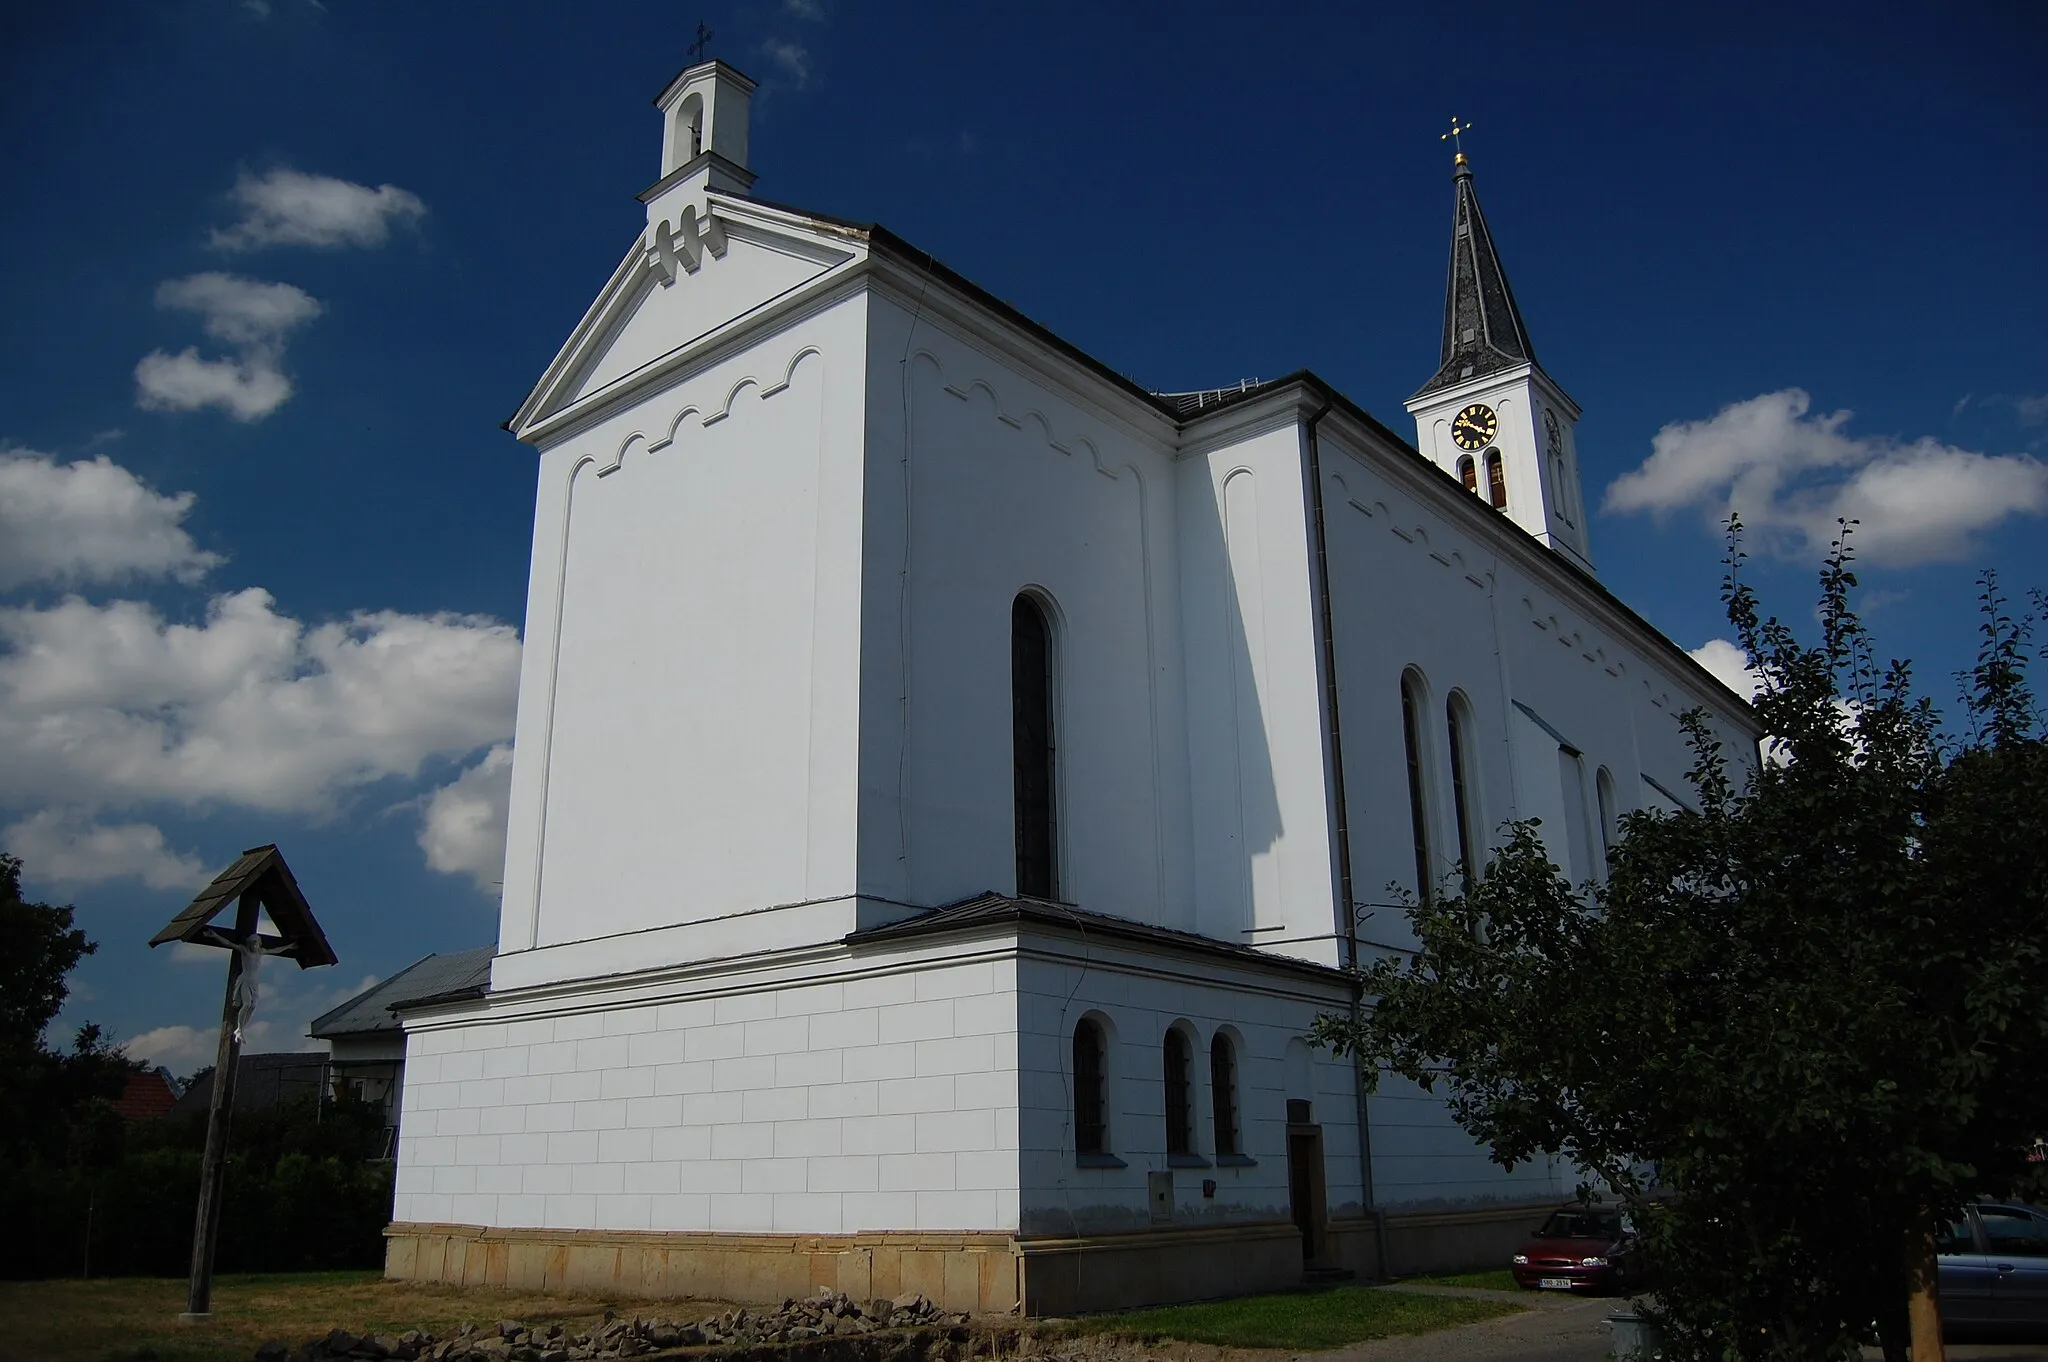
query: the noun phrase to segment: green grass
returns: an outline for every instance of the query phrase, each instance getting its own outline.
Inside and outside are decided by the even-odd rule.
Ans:
[[[247,1362],[257,1345],[278,1337],[296,1345],[338,1326],[352,1330],[396,1333],[419,1327],[443,1336],[465,1321],[485,1323],[504,1318],[585,1328],[600,1321],[608,1305],[692,1318],[723,1308],[720,1302],[618,1302],[599,1298],[386,1281],[375,1271],[219,1276],[213,1288],[214,1320],[202,1325],[180,1324],[176,1317],[185,1304],[186,1284],[182,1279],[129,1278],[0,1282],[0,1320],[5,1320],[9,1358],[32,1358],[40,1362]]]
[[[1325,1349],[1373,1339],[1433,1332],[1518,1312],[1522,1307],[1487,1300],[1406,1293],[1351,1286],[1314,1291],[1299,1291],[1103,1315],[1075,1322],[1082,1331],[1250,1348]]]
[[[1510,1270],[1500,1269],[1441,1275],[1428,1275],[1402,1279],[1408,1283],[1512,1291],[1520,1290]]]

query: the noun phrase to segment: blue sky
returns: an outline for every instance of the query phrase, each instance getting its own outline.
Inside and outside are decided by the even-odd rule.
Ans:
[[[758,78],[751,156],[764,197],[888,226],[1147,386],[1187,390],[1312,367],[1400,431],[1402,399],[1434,371],[1452,195],[1443,126],[1460,113],[1488,215],[1545,368],[1577,398],[1594,555],[1607,584],[1688,649],[1720,636],[1716,515],[1733,497],[1760,528],[1755,577],[1785,614],[1809,613],[1815,530],[1844,506],[1864,512],[1871,623],[1944,705],[1973,645],[1972,577],[1994,565],[2013,589],[2048,584],[2048,286],[2040,157],[2048,100],[2026,57],[2048,32],[2039,6],[1648,7],[1208,5],[856,5],[847,0],[720,0],[703,8],[718,54]],[[146,937],[243,845],[280,842],[344,960],[327,971],[267,970],[262,1046],[293,1047],[309,1013],[425,953],[488,942],[496,929],[491,858],[510,724],[531,512],[533,456],[499,429],[636,235],[660,150],[653,96],[681,66],[698,13],[652,4],[365,5],[348,0],[142,0],[10,8],[0,22],[0,298],[0,843],[26,858],[31,893],[76,904],[102,950],[82,968],[68,1020],[97,1019],[181,1073],[210,1055],[222,961],[147,952]]]

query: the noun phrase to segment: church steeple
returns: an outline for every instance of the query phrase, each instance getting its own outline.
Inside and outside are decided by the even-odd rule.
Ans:
[[[1589,572],[1592,568],[1574,439],[1580,408],[1541,368],[1479,202],[1470,165],[1461,148],[1454,159],[1454,218],[1438,371],[1405,405],[1417,421],[1417,447],[1443,469],[1538,540]],[[1450,140],[1465,130],[1454,120]]]
[[[1419,397],[1514,366],[1536,363],[1533,345],[1496,250],[1477,196],[1470,164],[1461,150],[1454,159],[1455,209],[1439,372],[1415,394]]]

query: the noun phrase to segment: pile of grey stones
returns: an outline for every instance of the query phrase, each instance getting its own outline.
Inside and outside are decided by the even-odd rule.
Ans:
[[[603,1324],[581,1333],[559,1324],[529,1326],[511,1319],[485,1326],[464,1325],[458,1333],[445,1339],[417,1329],[398,1334],[357,1335],[340,1328],[295,1348],[280,1339],[265,1343],[254,1353],[254,1362],[328,1362],[340,1359],[374,1362],[604,1362],[685,1347],[785,1343],[886,1330],[964,1325],[968,1316],[945,1312],[918,1292],[860,1302],[843,1293],[825,1290],[804,1299],[786,1299],[774,1310],[734,1309],[690,1324],[652,1317],[622,1318],[607,1310]]]

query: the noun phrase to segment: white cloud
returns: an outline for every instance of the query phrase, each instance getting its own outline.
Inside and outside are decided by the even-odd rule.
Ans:
[[[1759,690],[1759,675],[1749,667],[1747,653],[1737,644],[1726,639],[1715,638],[1688,652],[1689,656],[1736,694],[1747,700],[1754,700]]]
[[[2022,395],[2014,398],[2013,403],[2018,419],[2022,425],[2030,426],[2048,424],[2048,394],[2040,395]]]
[[[800,44],[770,38],[761,44],[761,52],[797,86],[801,87],[807,83],[811,59],[808,50]]]
[[[146,823],[100,824],[75,810],[42,810],[0,831],[0,846],[24,860],[38,880],[64,886],[89,885],[133,878],[155,889],[186,888],[195,894],[208,880],[207,868],[196,856],[172,852],[161,829]]]
[[[419,841],[431,868],[446,873],[466,873],[487,893],[499,889],[504,862],[506,825],[513,751],[509,745],[499,744],[452,782],[434,791],[427,801]]]
[[[459,756],[511,736],[520,644],[512,626],[479,616],[361,612],[344,621],[310,625],[279,612],[267,591],[250,589],[213,597],[201,625],[168,622],[149,605],[128,600],[96,605],[73,597],[46,608],[0,609],[0,771],[0,804],[64,804],[92,810],[162,801],[201,809],[222,802],[276,812],[328,813],[351,791],[389,777],[415,778],[428,759]]]
[[[160,284],[156,297],[158,306],[196,312],[202,316],[207,335],[237,345],[277,345],[290,330],[322,313],[323,304],[292,284],[262,281],[220,272],[204,272]]]
[[[825,17],[824,7],[820,0],[783,0],[783,11],[794,17],[810,21],[823,21]]]
[[[138,388],[138,404],[148,410],[189,411],[215,405],[237,420],[249,423],[269,415],[291,397],[292,385],[279,369],[275,355],[259,351],[236,359],[202,359],[192,346],[175,355],[155,350],[138,362],[135,372]]]
[[[128,470],[103,456],[60,465],[52,456],[29,450],[0,448],[0,592],[38,581],[73,583],[110,581],[132,576],[169,576],[192,582],[221,561],[220,556],[199,549],[182,525],[196,500],[191,492],[159,495]]]
[[[1924,437],[1908,442],[1885,436],[1851,436],[1845,431],[1851,412],[1809,416],[1810,396],[1801,389],[1787,389],[1732,404],[1707,420],[1669,424],[1654,436],[1651,457],[1608,487],[1604,509],[1621,512],[1648,511],[1660,516],[1687,508],[1703,508],[1714,521],[1734,509],[1769,551],[1807,557],[1825,549],[1840,517],[1860,520],[1854,539],[1860,558],[1895,565],[1966,558],[1975,548],[1975,535],[2010,516],[2048,512],[2048,465],[2024,454],[1989,456]]]
[[[392,224],[414,222],[427,211],[419,196],[392,184],[371,187],[336,178],[280,168],[259,177],[242,172],[231,195],[243,214],[234,225],[211,233],[212,245],[234,251],[274,245],[302,245],[318,247],[380,247],[388,240]]]
[[[158,306],[200,313],[206,334],[240,348],[235,358],[202,358],[194,346],[172,355],[158,349],[143,358],[135,368],[139,405],[150,410],[195,410],[214,405],[244,423],[264,418],[289,399],[293,387],[280,368],[285,338],[292,330],[320,314],[323,305],[296,286],[207,271],[161,284],[156,295]]]

